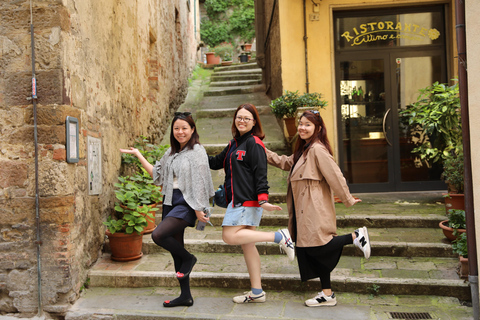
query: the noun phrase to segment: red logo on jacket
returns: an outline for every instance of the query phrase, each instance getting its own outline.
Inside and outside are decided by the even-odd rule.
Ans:
[[[241,150],[237,150],[236,153],[238,162],[239,161],[243,161],[243,157],[245,156],[246,152],[247,151]]]

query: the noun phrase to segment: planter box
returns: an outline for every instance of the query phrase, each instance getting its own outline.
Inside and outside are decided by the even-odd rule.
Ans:
[[[208,64],[220,64],[221,62],[220,56],[219,58],[217,55],[216,57],[214,52],[207,52],[206,54],[205,52],[207,63]]]

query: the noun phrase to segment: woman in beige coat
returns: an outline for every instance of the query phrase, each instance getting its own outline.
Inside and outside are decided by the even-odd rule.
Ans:
[[[322,285],[322,290],[315,298],[305,301],[305,305],[311,307],[336,305],[336,298],[331,289],[330,274],[336,266],[340,258],[344,246],[353,243],[363,251],[365,258],[369,259],[371,247],[366,226],[346,235],[336,236],[336,216],[334,204],[334,193],[348,208],[361,200],[354,198],[350,193],[343,174],[333,158],[324,123],[318,111],[305,111],[300,118],[298,128],[299,138],[296,143],[294,155],[288,156],[280,156],[267,149],[267,160],[269,164],[290,172],[288,179],[287,204],[289,213],[288,228],[295,244],[301,279],[305,281],[319,277]]]

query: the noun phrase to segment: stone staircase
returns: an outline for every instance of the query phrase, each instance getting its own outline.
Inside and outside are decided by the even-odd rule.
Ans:
[[[261,84],[262,76],[262,71],[255,62],[221,67],[216,67],[211,77],[210,89],[204,92],[204,96],[217,96],[228,95],[243,94],[257,92],[264,92],[265,88],[263,84]]]
[[[169,253],[152,242],[150,235],[143,236],[143,258],[129,262],[115,262],[110,259],[108,241],[105,246],[105,252],[89,272],[90,299],[80,299],[66,318],[70,320],[97,319],[113,319],[103,316],[114,314],[116,319],[249,319],[265,318],[276,319],[312,319],[320,316],[304,306],[302,301],[321,289],[318,280],[301,283],[296,261],[291,262],[285,255],[280,253],[278,245],[271,243],[258,243],[257,247],[261,255],[263,288],[272,299],[270,303],[245,306],[249,311],[231,303],[231,296],[249,290],[250,282],[240,246],[227,245],[221,240],[222,220],[226,209],[215,207],[211,219],[213,226],[207,225],[203,232],[188,227],[185,234],[185,246],[199,258],[189,279],[196,301],[195,306],[176,312],[157,306],[161,301],[178,296],[178,282],[174,275],[173,262]],[[332,287],[344,308],[337,306],[326,319],[385,319],[372,316],[375,302],[381,307],[402,306],[398,299],[405,299],[404,311],[417,310],[456,310],[461,307],[457,300],[466,301],[471,299],[469,284],[457,276],[458,257],[453,254],[450,244],[437,224],[446,217],[442,196],[439,192],[414,192],[416,193],[354,194],[363,201],[348,209],[341,203],[336,204],[338,235],[346,234],[361,226],[368,226],[372,248],[372,257],[367,261],[355,246],[346,246],[339,264],[332,274]],[[268,98],[259,89],[261,76],[254,63],[235,66],[216,68],[211,77],[211,82],[199,107],[182,106],[181,110],[193,110],[201,141],[209,154],[215,154],[222,150],[231,138],[232,115],[240,103],[251,102],[257,106],[266,135],[264,142],[267,147],[280,153],[288,152],[280,126],[268,107]],[[270,188],[270,201],[282,205],[283,211],[265,212],[259,229],[271,231],[286,227],[288,216],[285,200],[287,172],[269,166],[268,176]],[[224,182],[224,170],[212,171],[214,187]],[[125,304],[130,303],[130,310],[123,310],[121,296],[126,297]],[[127,298],[139,294],[135,303]],[[425,300],[427,306],[412,307]],[[197,301],[202,305],[196,309]]]

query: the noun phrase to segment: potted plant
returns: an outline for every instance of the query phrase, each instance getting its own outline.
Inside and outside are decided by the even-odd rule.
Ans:
[[[299,95],[297,90],[296,92],[285,90],[285,93],[271,102],[270,106],[273,113],[278,119],[283,119],[289,136],[291,137],[295,135],[296,131],[296,127],[295,122],[298,108],[302,107],[309,108],[316,110],[319,108],[323,108],[327,106],[327,101],[320,99],[323,97],[318,93],[304,93],[303,95]]]
[[[215,47],[213,50],[215,53],[215,55],[219,56],[222,60],[222,65],[228,65],[232,64],[232,60],[234,49],[233,44],[224,42]]]
[[[447,220],[441,221],[439,225],[442,230],[444,234],[449,240],[453,241],[457,239],[458,235],[466,232],[466,224],[465,211],[456,209],[450,209],[447,215]]]
[[[448,190],[449,198],[451,198],[451,194],[463,192],[463,151],[460,106],[458,82],[450,86],[436,82],[432,85],[420,90],[420,94],[416,102],[400,113],[404,117],[408,118],[408,124],[412,127],[420,131],[420,136],[424,137],[412,151],[420,156],[420,159],[430,165],[436,162],[442,163],[444,172],[442,176],[448,185]],[[454,207],[446,207],[447,212]],[[463,203],[463,199],[459,202]]]
[[[119,202],[115,203],[115,215],[108,217],[104,224],[108,227],[106,232],[112,253],[111,259],[119,261],[128,261],[140,258],[144,254],[141,252],[142,244],[142,236],[149,223],[148,219],[154,223],[154,214],[158,209],[156,205],[162,197],[161,191],[160,187],[154,185],[152,179],[146,170],[142,168],[142,173],[131,176],[119,177],[119,183],[115,184],[116,189],[115,194]]]
[[[449,153],[445,158],[443,164],[443,168],[442,179],[447,183],[448,187],[448,194],[444,195],[445,205],[447,212],[452,209],[459,209],[463,210],[465,208],[464,203],[464,173],[463,150],[462,150],[457,153]]]
[[[469,272],[468,265],[468,252],[467,239],[467,235],[466,233],[462,233],[454,242],[453,240],[452,246],[453,252],[459,254],[459,266],[460,264],[459,273],[460,277],[464,279],[469,277],[468,276]]]

